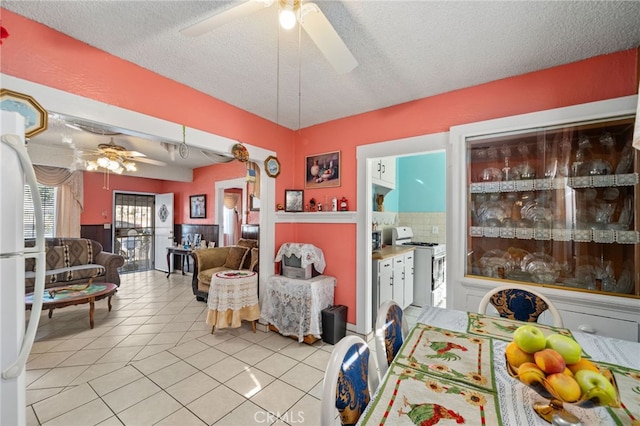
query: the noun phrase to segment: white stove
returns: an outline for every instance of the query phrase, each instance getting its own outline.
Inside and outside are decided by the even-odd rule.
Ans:
[[[406,245],[415,247],[414,266],[414,300],[412,304],[421,307],[426,305],[446,308],[446,282],[445,278],[446,256],[446,246],[442,244],[427,242],[413,241],[414,234],[410,227],[394,227],[392,234],[392,245]]]

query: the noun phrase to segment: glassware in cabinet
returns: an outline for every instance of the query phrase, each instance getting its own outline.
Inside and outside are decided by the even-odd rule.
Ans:
[[[465,275],[543,285],[575,290],[640,297],[640,286],[637,282],[640,235],[636,221],[638,190],[638,154],[631,147],[634,119],[633,115],[617,117],[469,136],[464,139],[466,190],[466,254]]]

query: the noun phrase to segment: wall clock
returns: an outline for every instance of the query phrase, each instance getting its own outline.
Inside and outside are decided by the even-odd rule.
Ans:
[[[280,172],[280,164],[277,158],[273,156],[268,156],[264,162],[265,169],[268,176],[270,177],[274,177],[274,178],[278,176]]]

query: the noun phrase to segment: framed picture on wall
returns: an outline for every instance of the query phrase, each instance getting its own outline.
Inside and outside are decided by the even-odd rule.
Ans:
[[[304,191],[302,190],[285,190],[285,212],[302,212],[304,204],[304,195],[303,197]]]
[[[250,203],[250,211],[260,211],[260,199],[257,197],[253,195],[251,195],[249,199]]]
[[[305,179],[305,188],[318,188],[337,187],[341,185],[341,155],[340,151],[331,152],[306,156],[305,163],[306,176]]]
[[[200,195],[196,195],[190,196],[190,218],[206,218],[206,197],[205,193]]]

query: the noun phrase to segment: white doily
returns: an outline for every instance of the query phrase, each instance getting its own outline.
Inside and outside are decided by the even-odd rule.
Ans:
[[[275,258],[275,262],[281,261],[283,256],[290,257],[292,254],[301,259],[301,266],[304,268],[312,263],[317,271],[322,274],[326,266],[323,251],[311,244],[288,242],[290,243],[284,243],[280,248]]]

